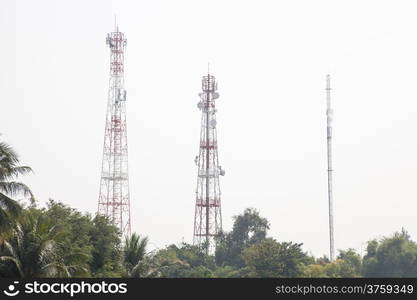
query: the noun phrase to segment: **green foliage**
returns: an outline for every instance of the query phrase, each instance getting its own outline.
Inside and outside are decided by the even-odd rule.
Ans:
[[[139,262],[144,259],[146,253],[146,249],[148,242],[148,237],[142,237],[134,232],[130,237],[125,237],[125,240],[123,248],[123,262],[127,277],[131,277],[132,271]]]
[[[64,229],[64,233],[62,237],[61,244],[65,250],[63,253],[64,261],[70,262],[75,259],[79,262],[77,263],[82,263],[85,267],[77,270],[71,277],[90,277],[90,264],[92,260],[92,255],[91,253],[93,248],[89,241],[92,228],[91,216],[87,214],[83,215],[78,211],[63,204],[50,199],[47,204],[47,208],[43,210],[43,214],[54,222],[56,227],[57,226]]]
[[[161,249],[142,260],[133,268],[131,277],[140,277],[144,278],[149,277],[168,278],[173,277],[184,277],[185,271],[191,267],[187,263],[182,261],[177,257],[176,252],[172,249]]]
[[[65,227],[61,226],[45,214],[43,210],[32,208],[25,211],[19,223],[15,223],[12,230],[13,236],[9,239],[2,242],[0,254],[0,261],[4,262],[0,267],[0,272],[12,276],[33,278],[34,277],[69,277],[86,272],[88,256],[80,251],[65,248],[65,240],[67,233]]]
[[[357,277],[361,277],[362,269],[362,259],[360,255],[353,249],[349,248],[351,249],[344,250],[340,250],[336,261],[340,264],[340,272],[339,270],[340,277],[347,278]]]
[[[117,229],[104,217],[91,218],[90,214],[84,214],[59,202],[49,200],[45,208],[38,208],[36,202],[32,202],[30,206],[24,209],[19,217],[15,219],[8,235],[2,235],[3,239],[0,244],[0,277],[89,277],[93,276],[100,277],[120,277],[122,273],[121,262],[120,240]]]
[[[186,274],[185,278],[212,278],[213,276],[212,270],[204,266],[197,266],[199,267],[194,267],[189,270]]]
[[[347,250],[340,250],[339,254],[336,260],[332,262],[326,257],[318,258],[310,263],[305,265],[303,268],[303,273],[302,277],[313,277],[336,278],[346,278],[361,277],[362,259],[360,255],[353,249],[349,249]]]
[[[301,249],[302,244],[293,244],[292,242],[286,243],[288,242],[279,243],[270,237],[243,250],[243,259],[247,267],[249,267],[251,271],[248,277],[296,277],[302,275],[302,268],[308,256]]]
[[[122,272],[121,257],[122,257],[121,242],[117,227],[113,226],[107,217],[98,215],[91,221],[93,225],[90,232],[89,231],[90,242],[92,246],[92,261],[90,266],[93,277],[120,277]]]
[[[373,240],[368,243],[367,252],[363,259],[363,273],[365,277],[417,277],[417,244],[411,240],[407,232],[404,229],[400,232],[396,232],[392,237],[385,237],[380,241]]]
[[[230,266],[220,266],[215,269],[212,274],[212,277],[217,278],[233,278],[246,277],[244,276],[240,276],[240,270],[242,269],[235,269],[234,267]]]
[[[0,142],[0,234],[5,235],[7,231],[11,229],[13,226],[14,219],[21,213],[21,207],[17,202],[11,198],[19,194],[24,194],[22,195],[33,197],[31,190],[24,184],[15,180],[21,175],[24,175],[32,171],[30,167],[19,165],[19,158],[17,154],[10,146],[3,142]]]
[[[265,239],[269,228],[269,223],[267,219],[260,217],[258,210],[248,208],[240,215],[234,217],[234,223],[232,231],[229,233],[222,233],[217,239],[217,244],[215,256],[216,263],[219,265],[230,265],[236,267],[242,267],[245,265],[242,257],[242,252],[245,248],[260,242]]]
[[[32,202],[30,206],[23,208],[18,217],[13,218],[8,231],[1,234],[0,245],[0,277],[123,277],[196,278],[292,277],[417,277],[417,245],[404,230],[389,237],[369,242],[366,255],[362,258],[354,249],[340,250],[337,259],[332,262],[326,257],[314,259],[301,250],[302,244],[290,242],[280,242],[267,236],[268,221],[260,216],[257,211],[250,209],[236,217],[232,232],[225,233],[217,240],[218,246],[215,255],[207,254],[204,248],[184,243],[177,245],[171,245],[153,252],[147,253],[148,238],[135,233],[121,241],[118,230],[106,217],[84,214],[59,202],[50,199],[45,208],[38,208],[36,202]]]
[[[179,247],[175,245],[168,246],[168,248],[174,251],[179,259],[184,262],[193,267],[203,266],[212,270],[215,266],[215,264],[213,256],[207,254],[205,250],[198,247],[199,246],[182,243]]]
[[[184,243],[179,246],[171,245],[152,254],[140,263],[135,270],[135,277],[160,277],[164,278],[175,277],[185,278],[212,277],[212,270],[215,268],[214,257],[207,255],[205,251],[199,247]]]

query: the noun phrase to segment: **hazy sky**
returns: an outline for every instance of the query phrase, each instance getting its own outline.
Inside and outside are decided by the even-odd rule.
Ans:
[[[325,74],[332,75],[334,119],[334,178],[335,242],[337,249],[354,248],[364,251],[367,240],[389,234],[404,227],[417,239],[417,104],[417,3],[413,1],[259,1],[190,0],[186,1],[151,0],[133,1],[1,1],[0,8],[0,102],[0,139],[10,143],[21,155],[22,163],[32,166],[36,174],[23,178],[41,202],[53,198],[84,211],[95,213],[97,207],[109,73],[109,50],[105,43],[106,34],[112,31],[116,12],[120,29],[127,37],[125,79],[126,83],[132,230],[150,236],[152,247],[192,240],[197,168],[193,161],[198,152],[201,113],[197,108],[201,76],[206,73],[208,61],[219,82],[220,98],[217,102],[219,158],[227,176],[221,177],[223,222],[225,230],[231,230],[232,218],[248,207],[256,207],[271,223],[270,234],[281,241],[303,242],[305,250],[317,255],[328,254],[328,235],[326,157]]]

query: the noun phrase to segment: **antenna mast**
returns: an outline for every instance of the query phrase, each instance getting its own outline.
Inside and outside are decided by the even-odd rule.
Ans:
[[[124,53],[126,45],[126,39],[123,33],[119,31],[116,22],[114,31],[107,35],[106,43],[110,49],[110,75],[104,141],[102,167],[98,205],[98,213],[109,217],[112,222],[119,230],[121,235],[130,235],[131,230],[130,211],[130,203],[128,165],[127,129],[126,118],[126,91],[124,88]]]
[[[221,232],[222,226],[219,175],[223,176],[226,172],[219,166],[217,146],[216,114],[215,101],[219,96],[217,92],[217,83],[214,76],[209,74],[202,77],[202,91],[199,95],[201,100],[198,104],[198,108],[202,111],[200,136],[199,155],[195,157],[195,162],[198,167],[198,174],[196,196],[194,227],[194,244],[205,247],[207,253],[211,252],[215,245],[215,237]]]
[[[329,226],[330,248],[330,260],[333,261],[335,253],[334,240],[334,235],[333,212],[333,180],[332,175],[333,171],[332,166],[332,125],[333,111],[331,107],[331,97],[330,90],[331,92],[330,81],[330,75],[326,75],[326,92],[327,108],[326,112],[327,120],[327,162],[328,166],[327,170],[328,180],[328,194],[329,216]]]

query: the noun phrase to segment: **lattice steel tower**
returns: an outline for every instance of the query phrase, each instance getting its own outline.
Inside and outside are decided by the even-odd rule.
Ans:
[[[98,205],[98,213],[109,217],[113,224],[119,228],[121,235],[130,234],[131,229],[130,216],[130,203],[128,169],[128,153],[127,138],[126,115],[126,91],[124,88],[124,55],[126,44],[126,40],[123,33],[118,31],[118,26],[115,26],[115,30],[107,35],[106,43],[110,49],[110,74],[104,140],[101,178]]]
[[[221,205],[221,194],[219,180],[219,175],[223,176],[225,173],[218,162],[216,119],[216,113],[215,100],[220,96],[217,92],[217,83],[214,76],[209,74],[202,77],[202,91],[199,95],[201,100],[198,104],[198,108],[202,110],[200,139],[199,154],[195,159],[198,169],[194,226],[194,236],[193,240],[194,244],[202,246],[206,245],[207,252],[211,251],[215,245],[214,237],[220,233],[222,228]]]

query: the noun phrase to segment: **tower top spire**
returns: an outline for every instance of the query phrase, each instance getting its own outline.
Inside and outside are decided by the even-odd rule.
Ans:
[[[114,13],[114,32],[119,32],[119,29],[117,19],[117,15],[118,14]]]

